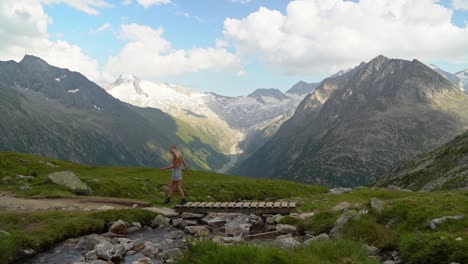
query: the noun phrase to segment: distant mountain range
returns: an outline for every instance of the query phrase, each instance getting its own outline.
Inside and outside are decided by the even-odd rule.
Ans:
[[[458,136],[446,144],[430,152],[422,154],[411,160],[404,162],[383,177],[376,185],[385,187],[391,184],[396,185],[402,188],[410,189],[415,191],[424,190],[430,191],[444,189],[451,189],[468,190],[468,131],[462,135]]]
[[[300,103],[293,117],[284,123],[275,135],[245,161],[231,171],[235,174],[284,179],[335,186],[351,186],[364,185],[377,179],[399,162],[408,159],[445,143],[468,128],[468,96],[462,93],[459,87],[437,72],[417,60],[409,61],[388,58],[379,56],[368,63],[364,63],[350,70],[326,79]]]
[[[51,66],[39,58],[27,55],[20,63],[12,61],[0,62],[0,135],[0,151],[14,151],[44,155],[86,164],[107,165],[152,166],[158,167],[170,162],[169,146],[178,145],[186,155],[187,159],[194,168],[203,169],[215,169],[224,165],[229,159],[210,145],[203,142],[196,130],[189,124],[174,118],[157,109],[141,108],[121,102],[108,94],[100,87],[79,73]]]

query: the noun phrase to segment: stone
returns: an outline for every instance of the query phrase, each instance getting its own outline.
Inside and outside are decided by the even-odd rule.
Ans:
[[[167,185],[161,185],[159,188],[159,190],[165,193],[167,193],[169,191],[170,187]]]
[[[401,188],[395,185],[389,185],[386,187],[388,190],[392,190],[397,191],[401,190]]]
[[[6,176],[2,178],[2,182],[5,184],[11,184],[13,182],[11,177],[10,176]]]
[[[253,234],[264,233],[266,230],[265,225],[261,223],[254,223],[256,224],[251,225],[249,229],[249,233]]]
[[[34,250],[30,248],[26,248],[26,249],[21,250],[18,255],[19,258],[30,257],[36,255],[37,252]]]
[[[243,241],[244,240],[241,236],[238,236],[234,237],[221,237],[221,241],[224,243],[239,243]]]
[[[219,218],[215,218],[210,220],[209,221],[208,219],[207,224],[215,228],[218,228],[225,225],[226,224],[226,220],[224,219]]]
[[[138,252],[139,251],[140,251],[145,248],[145,244],[143,243],[137,243],[139,244],[134,244],[133,249],[133,250]]]
[[[280,224],[276,225],[276,231],[283,234],[291,233],[295,233],[297,230],[298,229],[294,226],[283,224]]]
[[[330,238],[328,234],[324,233],[323,233],[319,235],[311,238],[305,241],[304,243],[305,245],[309,245],[312,242],[317,241],[321,241],[330,240]]]
[[[363,244],[363,247],[365,251],[366,251],[369,256],[376,256],[380,253],[380,249],[376,248],[378,247],[370,246],[372,245]]]
[[[10,235],[10,233],[4,230],[0,230],[0,235]]]
[[[106,237],[111,239],[113,238],[126,237],[126,235],[116,234],[112,232],[108,232],[101,234],[101,236]]]
[[[278,214],[274,216],[275,221],[276,223],[280,223],[281,221],[284,217],[283,215]]]
[[[96,254],[100,259],[107,260],[111,260],[113,261],[120,258],[119,254],[120,252],[111,243],[106,241],[96,245],[95,250]]]
[[[128,228],[127,232],[129,233],[133,233],[137,232],[141,230],[142,229],[136,226],[132,226]]]
[[[341,211],[347,209],[348,209],[353,206],[351,203],[345,202],[340,202],[331,209],[333,211]]]
[[[158,215],[152,220],[151,225],[152,228],[156,228],[170,226],[170,219],[161,215]]]
[[[187,226],[187,222],[184,219],[180,218],[176,218],[172,220],[172,226],[179,229],[183,229]]]
[[[338,188],[334,188],[329,190],[329,193],[332,194],[340,194],[352,192],[352,188],[346,188],[340,187]]]
[[[97,234],[92,234],[84,237],[79,241],[75,247],[76,248],[87,252],[93,250],[97,244],[103,243],[106,242],[110,242],[110,239],[99,235]]]
[[[87,262],[91,261],[98,260],[98,257],[95,250],[92,250],[88,252],[85,255],[85,259]]]
[[[118,244],[122,245],[124,249],[125,252],[130,251],[134,246],[134,242],[132,240],[125,238],[118,238],[116,239],[118,243]]]
[[[199,219],[205,217],[205,214],[201,214],[193,213],[183,212],[180,216],[181,218],[186,219]]]
[[[356,219],[359,217],[358,213],[354,210],[351,210],[344,212],[335,222],[334,226],[330,232],[330,237],[333,239],[341,239],[342,237],[343,226],[350,220],[352,219]]]
[[[173,248],[165,251],[161,254],[161,257],[164,259],[173,259],[181,256],[182,255],[182,251],[178,248]]]
[[[142,227],[141,223],[137,222],[133,222],[132,221],[131,226],[141,228]]]
[[[209,230],[204,226],[186,226],[184,230],[188,233],[195,236],[200,237],[205,237],[209,235]]]
[[[377,197],[373,197],[370,202],[371,206],[371,207],[375,212],[379,213],[383,211],[384,207],[384,203],[376,198]]]
[[[268,239],[274,239],[279,236],[280,233],[276,231],[269,231],[271,232],[266,232],[262,233],[249,235],[244,237],[245,240],[253,240],[257,239],[261,240]]]
[[[17,180],[21,180],[30,181],[34,179],[34,177],[32,176],[26,176],[18,174],[16,174],[15,179]]]
[[[152,260],[149,258],[142,258],[136,261],[132,262],[132,264],[153,264]]]
[[[65,187],[72,192],[79,195],[88,195],[92,193],[92,191],[90,187],[85,183],[80,180],[72,171],[63,171],[59,172],[56,172],[52,173],[47,176],[47,179],[53,183]]]
[[[101,206],[96,209],[96,210],[101,211],[106,211],[115,209],[115,207],[111,206],[103,205],[105,206]]]
[[[24,184],[18,188],[23,191],[24,191],[32,189],[29,184],[25,182],[26,183],[22,183]]]
[[[313,212],[308,212],[304,213],[298,214],[293,217],[300,219],[302,219],[303,220],[311,217],[315,215],[315,213]]]
[[[452,216],[446,216],[434,219],[428,222],[427,226],[432,229],[436,229],[436,227],[444,223],[449,220],[459,220],[463,219],[463,216],[461,215],[456,215]]]
[[[185,223],[190,226],[197,225],[198,225],[198,220],[196,219],[184,219]]]
[[[382,264],[399,264],[402,262],[400,261],[389,260],[382,262]]]
[[[266,219],[266,223],[271,224],[269,225],[273,225],[276,224],[276,220],[275,219],[272,215],[271,217],[267,217]]]
[[[293,238],[294,237],[277,237],[275,240],[275,244],[283,248],[293,248],[301,246],[301,243]]]
[[[153,257],[157,255],[159,251],[159,244],[153,244],[152,242],[148,241],[144,243],[145,247],[141,252],[144,256],[149,257]]]
[[[179,213],[175,212],[175,210],[171,208],[161,207],[163,208],[155,207],[147,207],[142,209],[157,213],[162,216],[170,218],[174,218],[179,216]]]
[[[119,220],[114,223],[113,223],[109,229],[109,233],[110,232],[120,235],[126,234],[128,233],[128,229],[127,227],[128,225],[129,224],[122,220]]]

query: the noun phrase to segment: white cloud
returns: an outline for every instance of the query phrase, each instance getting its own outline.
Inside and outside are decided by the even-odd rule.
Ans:
[[[93,15],[98,15],[99,13],[98,8],[109,8],[113,6],[113,5],[104,0],[38,0],[41,2],[45,4],[51,4],[64,3],[80,11]]]
[[[92,33],[97,33],[105,31],[111,29],[111,27],[110,23],[105,23],[103,24],[97,28],[96,29],[92,29],[91,32]]]
[[[51,20],[44,11],[41,4],[37,1],[28,1],[2,0],[0,3],[0,25],[2,25],[0,31],[0,60],[12,60],[20,61],[25,54],[31,54],[43,58],[50,64],[81,72],[91,79],[97,81],[101,79],[99,71],[98,62],[85,54],[78,46],[62,41],[51,41],[48,37],[47,27]]]
[[[124,5],[128,5],[132,4],[133,1],[131,0],[123,0],[122,3]]]
[[[456,9],[463,10],[468,10],[468,0],[453,0],[453,4],[452,2],[454,8]]]
[[[171,3],[171,0],[137,0],[138,3],[145,8],[147,8],[153,5],[158,5],[167,4]]]
[[[468,27],[460,28],[451,23],[453,12],[450,8],[439,5],[437,0],[361,0],[357,3],[343,0],[297,0],[289,2],[285,14],[264,7],[242,19],[226,19],[224,23],[224,38],[236,48],[240,54],[258,56],[268,63],[276,66],[289,73],[328,73],[352,66],[364,60],[368,60],[380,54],[388,56],[409,59],[416,58],[428,61],[437,60],[460,63],[468,63],[468,54],[466,50],[468,43]]]
[[[204,70],[233,70],[238,71],[241,69],[239,60],[237,56],[230,53],[224,48],[194,48],[186,50],[180,49],[179,50],[173,49],[170,42],[162,37],[163,29],[154,29],[150,27],[133,23],[121,25],[120,38],[128,41],[118,54],[109,58],[106,68],[106,72],[110,75],[117,76],[122,73],[133,73],[145,78],[153,79],[161,76],[176,75],[185,73],[198,72]]]

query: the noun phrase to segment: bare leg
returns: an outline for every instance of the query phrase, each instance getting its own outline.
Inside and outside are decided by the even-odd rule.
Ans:
[[[169,184],[168,198],[171,198],[173,193],[174,185],[175,187],[175,182],[171,179],[170,183]]]
[[[185,200],[185,195],[181,185],[181,182],[179,181],[175,181],[175,183],[177,187],[179,193],[183,200],[184,198]]]

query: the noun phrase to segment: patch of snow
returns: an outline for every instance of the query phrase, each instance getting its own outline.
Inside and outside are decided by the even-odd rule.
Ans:
[[[74,94],[78,92],[79,90],[80,89],[75,89],[74,90],[70,90],[66,91],[69,93],[73,93]]]
[[[59,78],[55,78],[56,81],[59,82],[62,80]]]

